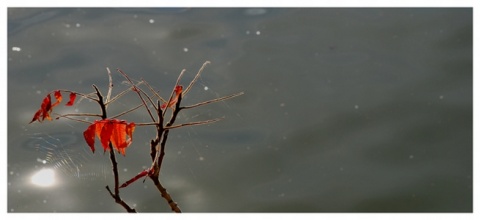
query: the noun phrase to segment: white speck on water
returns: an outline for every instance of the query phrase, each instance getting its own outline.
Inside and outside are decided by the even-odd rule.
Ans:
[[[81,26],[80,23],[76,23],[76,27],[79,28]]]
[[[200,161],[204,161],[204,157],[202,156],[200,156],[199,159]]]
[[[343,171],[344,171],[344,168],[343,167],[339,167],[341,168],[338,170]]]
[[[41,91],[39,90],[36,91],[37,94],[41,94]]]
[[[414,155],[409,155],[409,159],[413,159],[414,157]]]
[[[440,94],[439,99],[443,99],[444,97],[445,96],[441,95]]]
[[[183,152],[179,151],[178,150],[177,155],[179,155]]]
[[[282,193],[277,196],[279,197],[285,197],[285,193]]]
[[[183,48],[184,53],[185,52],[188,52],[188,48]]]
[[[357,105],[354,106],[355,109],[359,109],[359,106]]]
[[[47,204],[47,200],[43,200],[44,205],[46,202]]]
[[[21,50],[21,48],[19,47],[14,47],[16,46],[12,47],[12,51],[20,52]]]
[[[206,91],[209,89],[206,85],[204,88],[205,92]]]
[[[43,160],[39,158],[37,158],[37,162],[44,164],[48,163],[47,162],[46,160]]]
[[[134,14],[136,15],[133,15],[133,18],[136,18],[134,19],[138,18],[138,15]]]
[[[246,34],[249,35],[250,33],[249,29],[248,31],[247,29]]]
[[[280,107],[285,107],[285,103],[280,103]]]
[[[256,31],[256,35],[260,35],[262,33],[260,31]]]
[[[12,171],[10,171],[9,174],[12,175],[15,173]]]
[[[126,172],[128,171],[127,168],[124,168],[123,171]]]
[[[149,22],[149,23],[153,24],[155,22],[154,19],[150,19]]]

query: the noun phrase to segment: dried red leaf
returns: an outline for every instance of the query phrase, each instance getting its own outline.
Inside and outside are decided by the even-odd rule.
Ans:
[[[146,170],[144,170],[138,174],[134,177],[122,184],[119,188],[123,188],[126,187],[140,178],[146,176],[146,175],[150,175],[152,173],[150,169]]]
[[[76,93],[72,92],[71,91],[69,98],[70,98],[68,104],[67,102],[66,106],[71,106],[73,105],[76,98]]]
[[[30,123],[37,121],[41,122],[46,119],[51,120],[50,114],[55,106],[57,106],[62,100],[62,95],[60,91],[61,90],[57,90],[53,92],[56,100],[56,102],[52,104],[51,101],[51,93],[47,94],[47,95],[43,100],[40,109],[35,113],[33,118],[31,122]],[[73,101],[75,98],[74,96],[72,100],[72,94],[70,94],[70,100],[73,105]],[[70,102],[66,104],[68,105]]]
[[[103,120],[98,120],[88,127],[84,133],[84,137],[88,145],[89,145],[93,153],[95,149],[94,146],[95,135],[99,138],[104,149],[104,152],[109,150],[109,143],[112,143],[113,147],[119,152],[123,155],[125,155],[125,149],[132,143],[133,132],[135,128],[135,124],[133,122],[128,125],[126,121],[115,119],[107,119]]]
[[[95,136],[96,124],[92,124],[85,130],[83,134],[85,139],[85,140],[91,149],[94,154],[95,151],[94,144],[95,140]]]
[[[170,102],[170,103],[166,103],[165,103],[161,105],[161,109],[165,109],[167,106],[167,104],[168,104],[168,107],[172,107],[173,106],[177,103],[178,99],[178,98],[181,94],[182,92],[183,86],[179,85],[177,85],[174,90],[175,94],[175,96]]]
[[[57,91],[54,91],[54,95],[56,99],[56,102],[51,105],[52,110],[53,108],[53,107],[57,106],[62,100],[62,96],[60,91],[59,90],[55,90]]]

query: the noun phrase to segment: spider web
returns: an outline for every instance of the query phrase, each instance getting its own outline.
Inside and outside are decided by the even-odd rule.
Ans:
[[[41,132],[43,133],[35,133],[30,136],[27,145],[28,148],[32,148],[36,150],[37,162],[51,167],[57,171],[68,177],[73,177],[79,180],[92,180],[105,179],[110,172],[107,166],[96,158],[95,159],[89,148],[84,143],[79,134],[71,133],[59,133],[51,134]]]

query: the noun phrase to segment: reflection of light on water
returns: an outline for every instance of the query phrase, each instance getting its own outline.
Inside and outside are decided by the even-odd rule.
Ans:
[[[44,187],[49,187],[54,185],[55,183],[55,173],[53,169],[41,169],[41,170],[35,173],[31,178],[31,183],[37,186]]]

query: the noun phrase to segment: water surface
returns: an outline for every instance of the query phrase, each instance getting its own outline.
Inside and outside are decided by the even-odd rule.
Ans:
[[[28,124],[46,93],[60,88],[90,93],[93,83],[105,90],[108,80],[106,68],[120,68],[138,80],[143,78],[164,94],[168,94],[181,70],[187,69],[183,84],[188,83],[206,60],[211,61],[196,86],[182,103],[189,104],[243,91],[244,96],[181,113],[180,120],[188,121],[225,117],[223,121],[207,126],[189,127],[172,131],[161,176],[164,185],[184,212],[472,212],[472,8],[401,9],[274,8],[256,9],[243,8],[187,9],[167,8],[103,9],[87,8],[9,8],[8,13],[8,212],[125,212],[110,197],[104,186],[113,184],[108,155],[99,150],[93,155],[84,141],[82,133],[87,125],[67,120]],[[141,126],[134,133],[134,143],[127,151],[127,157],[118,155],[121,179],[126,180],[150,165],[148,143],[155,131]],[[122,198],[140,212],[168,212],[169,208],[150,181],[139,181],[121,191]],[[55,181],[52,186],[42,187],[32,183],[32,175],[46,169],[53,169]],[[113,115],[139,103],[133,92],[109,108]],[[58,107],[59,112],[99,112],[98,107],[85,100],[71,108]],[[123,119],[139,122],[149,122],[146,111],[138,110]],[[127,88],[120,75],[114,75],[114,93]]]

